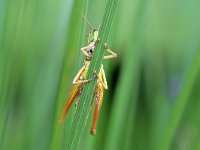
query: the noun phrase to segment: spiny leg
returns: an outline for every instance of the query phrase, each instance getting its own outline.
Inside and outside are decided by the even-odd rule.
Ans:
[[[74,85],[69,96],[68,100],[66,102],[64,109],[60,118],[60,123],[63,123],[64,121],[64,119],[68,112],[72,104],[76,98],[77,97],[78,97],[80,93],[80,89],[82,88],[82,84],[78,84]]]
[[[97,122],[99,115],[100,110],[101,108],[103,97],[103,85],[99,83],[96,84],[98,84],[96,90],[96,104],[94,114],[92,126],[91,130],[91,134],[94,135],[96,134],[96,128]]]
[[[107,60],[108,59],[112,59],[117,57],[117,54],[112,51],[109,49],[108,48],[108,44],[106,42],[104,45],[105,50],[111,55],[104,56],[103,59]]]
[[[88,80],[79,80],[80,76],[83,74],[86,67],[85,64],[79,71],[75,77],[73,81],[74,86],[73,87],[71,91],[70,95],[65,105],[64,109],[60,118],[60,123],[63,123],[64,119],[68,112],[70,108],[76,97],[80,95],[80,91],[82,88],[83,83],[89,82],[91,80],[95,77],[96,77],[96,73],[94,77]]]
[[[102,65],[101,71],[102,69],[103,82],[104,88],[107,89],[108,89],[107,80],[106,79],[105,72],[103,67]],[[102,81],[101,79],[100,81]]]
[[[96,77],[96,74],[94,74],[94,76],[92,78],[83,80],[80,80],[73,82],[73,84],[86,83],[92,80]]]
[[[92,126],[91,130],[91,134],[94,135],[96,134],[96,127],[98,118],[102,103],[103,97],[103,91],[104,87],[106,89],[108,88],[105,74],[104,69],[102,64],[99,74],[97,76],[98,80],[97,78],[97,86],[95,90],[96,100],[96,104],[94,114]]]
[[[92,78],[88,79],[79,79],[81,75],[83,75],[86,68],[85,64],[79,71],[76,75],[74,79],[73,80],[73,84],[86,83],[92,80],[96,77],[96,72],[94,72],[94,76]],[[87,72],[86,71],[86,73],[87,73]]]
[[[99,75],[97,75],[97,79],[98,77],[99,82],[101,82],[101,83],[105,89],[108,89],[107,80],[106,79],[105,72],[102,64],[102,67],[101,67]]]
[[[73,81],[74,86],[73,87],[69,96],[68,100],[66,102],[64,109],[60,118],[60,123],[63,123],[64,121],[64,119],[68,112],[70,108],[76,97],[80,94],[79,92],[82,86],[82,83],[78,83],[77,81],[82,74],[86,67],[85,68],[85,64],[79,71],[76,75]]]
[[[83,55],[87,57],[91,57],[86,50],[90,49],[94,46],[91,45],[88,45],[88,46],[81,48],[81,51]]]
[[[83,66],[76,75],[74,79],[73,80],[73,84],[77,84],[77,80],[78,81],[80,77],[83,73],[86,67],[84,64]]]

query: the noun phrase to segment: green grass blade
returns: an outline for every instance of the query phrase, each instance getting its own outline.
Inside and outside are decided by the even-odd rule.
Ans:
[[[63,149],[63,140],[65,143],[66,141],[65,137],[61,138],[69,131],[69,126],[60,126],[58,122],[60,116],[64,105],[66,100],[65,98],[67,89],[71,90],[67,88],[69,81],[71,85],[71,80],[65,80],[67,79],[71,79],[73,73],[69,73],[69,70],[73,70],[73,65],[72,67],[74,57],[72,54],[71,58],[69,55],[74,52],[73,51],[77,50],[79,54],[79,50],[81,44],[82,44],[85,33],[84,34],[85,22],[82,20],[81,22],[81,13],[86,14],[88,2],[88,0],[84,0],[86,1],[75,1],[73,5],[72,9],[69,15],[68,25],[66,27],[68,32],[67,32],[65,52],[63,66],[63,68],[60,79],[59,92],[57,97],[56,112],[54,120],[54,130],[52,136],[52,144],[51,149],[54,150],[59,149]],[[70,124],[72,120],[71,117],[68,123],[69,124]],[[75,62],[80,65],[80,60],[79,62]]]
[[[197,49],[197,51],[190,68],[188,70],[185,81],[179,96],[177,100],[173,110],[171,114],[171,117],[168,124],[167,125],[162,139],[161,140],[161,144],[159,148],[159,149],[166,150],[170,148],[172,140],[173,140],[174,136],[176,133],[177,126],[178,126],[187,103],[189,99],[188,99],[192,89],[194,82],[197,77],[200,67],[200,49]]]
[[[69,150],[77,149],[79,143],[85,126],[85,123],[90,104],[90,102],[92,98],[96,82],[94,79],[93,81],[92,81],[84,86],[83,92],[80,98],[80,102],[77,110],[75,116],[70,132],[66,146],[66,149],[71,149]],[[99,71],[103,56],[104,52],[104,43],[107,42],[108,37],[111,26],[115,12],[117,6],[118,0],[109,0],[106,7],[105,13],[99,35],[100,39],[99,43],[98,43],[92,60],[88,72],[87,78],[88,78],[92,77],[95,70],[98,72]]]
[[[135,105],[138,93],[138,83],[137,85],[139,78],[139,70],[140,54],[141,56],[139,41],[141,33],[141,22],[143,18],[142,17],[144,13],[146,1],[144,0],[143,0],[138,3],[138,8],[135,20],[134,21],[134,28],[132,32],[133,33],[130,38],[132,41],[125,47],[126,51],[124,58],[125,60],[122,66],[121,75],[119,81],[119,83],[116,90],[116,95],[114,96],[114,100],[113,107],[111,111],[111,115],[109,121],[108,129],[105,144],[105,148],[106,150],[115,149],[119,149],[117,148],[121,146],[121,144],[124,146],[121,141],[122,141],[124,137],[119,136],[124,134],[123,133],[123,127],[127,126],[127,123],[125,119],[127,114],[133,112],[131,117],[134,117],[135,111]],[[132,111],[128,110],[130,104],[132,104]],[[134,95],[134,99],[130,98],[133,93]]]

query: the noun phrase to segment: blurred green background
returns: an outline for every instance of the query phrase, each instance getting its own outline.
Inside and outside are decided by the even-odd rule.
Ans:
[[[111,49],[118,54],[118,58],[104,62],[109,89],[105,91],[101,112],[97,127],[97,133],[94,137],[90,135],[93,112],[92,110],[79,147],[84,150],[102,149],[107,150],[195,150],[200,149],[200,94],[199,89],[200,82],[199,78],[200,56],[200,1],[196,0],[132,0],[120,0],[118,5],[108,42]],[[72,81],[82,64],[84,58],[80,52],[80,47],[86,46],[86,35],[90,29],[83,30],[79,27],[83,20],[80,13],[84,4],[84,11],[88,12],[87,18],[94,29],[98,27],[105,12],[106,0],[91,1],[87,4],[76,3],[76,0],[23,0],[19,1],[11,0],[0,0],[0,150],[43,150],[50,149],[54,150],[63,149],[70,130],[74,115],[75,109],[71,108],[63,126],[59,126],[58,120],[72,85]]]

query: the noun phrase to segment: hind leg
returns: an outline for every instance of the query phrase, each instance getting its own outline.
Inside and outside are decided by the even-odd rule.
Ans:
[[[96,134],[96,127],[99,115],[100,110],[101,108],[103,97],[103,86],[104,85],[100,84],[99,85],[98,84],[95,92],[96,100],[96,104],[94,112],[93,123],[92,122],[91,134],[94,135]]]

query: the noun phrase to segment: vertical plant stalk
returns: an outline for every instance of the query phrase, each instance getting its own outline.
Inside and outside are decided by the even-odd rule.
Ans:
[[[92,81],[84,85],[83,91],[81,95],[78,108],[75,115],[68,139],[66,145],[66,149],[68,150],[72,150],[77,149],[81,138],[81,136],[84,130],[87,116],[90,105],[90,103],[92,99],[96,83],[96,80],[92,80]],[[118,0],[109,0],[106,7],[104,16],[100,31],[99,32],[99,36],[100,40],[97,44],[97,46],[95,50],[93,58],[91,61],[90,66],[88,72],[87,78],[91,78],[93,76],[95,69],[98,73],[99,72],[103,57],[104,51],[104,43],[107,42],[113,19],[115,12],[117,6]]]
[[[66,78],[69,78],[68,73],[70,69],[71,68],[65,67],[68,66],[71,59],[71,57],[69,57],[70,50],[74,49],[78,50],[78,48],[82,43],[83,38],[82,37],[85,33],[84,34],[85,23],[84,21],[80,21],[81,19],[81,14],[79,13],[87,14],[88,0],[78,0],[73,2],[72,7],[71,13],[68,20],[67,21],[67,25],[66,27],[68,32],[66,34],[66,49],[65,54],[63,60],[64,58],[63,66],[63,70],[61,74],[60,81],[59,90],[58,88],[59,93],[57,99],[56,113],[55,117],[53,133],[52,132],[51,150],[53,150],[62,149],[63,147],[61,140],[62,134],[64,132],[62,126],[58,124],[58,117],[59,119],[61,113],[61,109],[63,109],[63,102],[66,92]],[[64,138],[64,141],[68,140]],[[76,63],[79,64],[79,62]]]
[[[161,140],[161,144],[159,148],[160,149],[165,150],[170,149],[170,146],[173,139],[176,133],[177,126],[179,125],[180,121],[186,105],[193,86],[198,74],[200,67],[200,48],[198,48],[195,55],[192,64],[191,62],[191,67],[189,68],[187,73],[186,76],[185,82],[180,93],[179,97],[178,97],[175,105],[173,110],[171,114],[171,117],[165,131],[162,139]]]
[[[108,127],[109,130],[107,132],[105,142],[103,149],[108,150],[122,148],[121,146],[123,142],[122,139],[126,140],[126,143],[133,143],[133,139],[124,139],[127,137],[133,138],[131,137],[134,137],[130,134],[133,132],[135,123],[130,121],[134,121],[135,113],[136,109],[135,107],[138,94],[137,90],[139,85],[139,70],[141,53],[140,48],[140,42],[141,36],[142,31],[143,31],[141,27],[146,6],[146,0],[140,0],[138,4],[135,18],[133,22],[132,23],[134,28],[131,31],[132,35],[128,38],[132,39],[132,41],[128,43],[124,49],[126,50],[124,56],[124,58],[127,60],[122,63],[120,78],[118,80],[118,85],[115,93],[109,120]],[[126,116],[131,113],[132,119],[128,121],[126,120]],[[129,147],[129,145],[122,145],[125,147]],[[127,131],[131,133],[124,133],[124,131],[128,132]],[[122,136],[119,136],[123,134],[123,139]],[[128,109],[131,108],[131,110]]]

